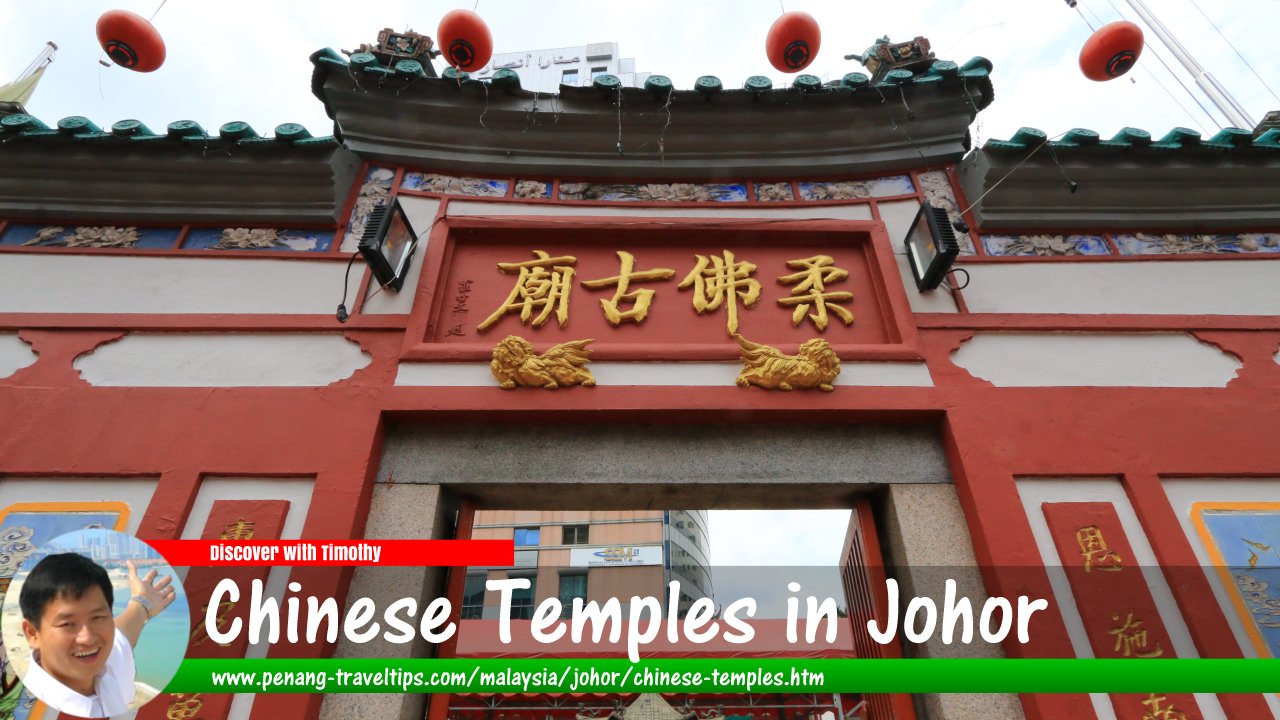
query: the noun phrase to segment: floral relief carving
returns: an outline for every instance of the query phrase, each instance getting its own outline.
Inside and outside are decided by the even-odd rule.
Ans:
[[[522,199],[538,199],[545,198],[548,193],[548,183],[542,181],[524,180],[516,181],[514,192],[514,197]]]
[[[1100,236],[1084,235],[1021,235],[1017,236],[997,235],[983,235],[982,240],[988,254],[1004,256],[1055,256],[1078,255],[1102,255],[1109,254],[1109,249]]]
[[[959,219],[961,214],[958,203],[955,198],[953,189],[947,174],[943,171],[936,170],[918,174],[918,180],[926,199],[933,207],[945,210],[952,219]],[[957,240],[963,255],[971,255],[976,254],[972,239],[968,233],[957,232]]]
[[[870,182],[821,183],[807,185],[807,193],[802,186],[802,194],[806,200],[830,200],[863,199],[871,197]]]
[[[225,228],[222,232],[221,238],[213,249],[262,249],[280,246],[278,239],[279,231],[275,229],[257,228]]]
[[[945,209],[949,214],[954,216],[959,214],[959,209],[949,179],[944,171],[930,171],[919,174],[918,178],[926,199],[936,208]]]
[[[829,182],[800,182],[801,199],[809,201],[862,199],[906,194],[915,192],[915,188],[909,176],[902,175],[855,181]]]
[[[347,235],[344,240],[344,245],[354,247],[363,234],[372,210],[386,203],[390,193],[391,182],[395,175],[394,171],[383,168],[376,168],[370,171],[365,182],[361,187],[350,218]]]
[[[585,183],[562,183],[560,187],[560,199],[575,200],[681,202],[725,202],[746,201],[746,185],[700,184],[683,183],[661,184],[607,184]]]
[[[1123,254],[1175,254],[1280,252],[1280,234],[1269,233],[1219,234],[1192,234],[1188,235],[1135,233],[1114,236]]]
[[[135,247],[139,239],[137,227],[95,226],[86,226],[76,227],[73,232],[64,234],[64,227],[51,226],[40,229],[32,239],[24,243],[24,245],[61,245],[67,247],[128,248]]]
[[[755,185],[757,201],[765,202],[793,201],[794,197],[790,183],[760,183]]]
[[[438,174],[416,173],[407,173],[401,185],[406,189],[447,194],[487,197],[500,197],[506,195],[507,184],[502,181],[465,177],[457,177]]]

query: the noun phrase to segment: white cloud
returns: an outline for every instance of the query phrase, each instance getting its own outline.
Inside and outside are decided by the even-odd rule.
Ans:
[[[711,562],[713,566],[837,566],[843,549],[843,540],[850,516],[850,510],[714,510],[710,512],[710,528]]]

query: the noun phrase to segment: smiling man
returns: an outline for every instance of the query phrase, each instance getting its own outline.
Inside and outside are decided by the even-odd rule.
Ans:
[[[132,561],[127,562],[131,597],[126,609],[117,617],[112,617],[113,589],[107,571],[91,560],[73,552],[47,556],[26,577],[19,597],[24,635],[33,652],[24,683],[29,692],[57,710],[82,717],[107,717],[126,713],[135,696],[135,666],[133,649],[146,622],[171,604],[176,596],[168,575],[157,580],[154,569],[141,579]]]

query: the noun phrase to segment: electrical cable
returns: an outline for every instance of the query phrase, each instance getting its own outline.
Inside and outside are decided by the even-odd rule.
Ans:
[[[618,85],[617,92],[617,116],[618,132],[616,149],[619,156],[624,156],[622,137],[623,132],[622,125],[622,111],[623,97],[621,84]]]
[[[355,259],[360,255],[359,251],[353,253],[348,263],[344,277],[344,287],[342,299],[336,310],[336,318],[340,323],[344,323],[348,320],[349,316],[345,303],[347,298],[350,272]]]
[[[164,6],[168,0],[162,0],[160,4],[150,17],[148,20],[149,24],[154,19],[159,12]]]
[[[1208,133],[1205,127],[1183,103],[1178,99],[1158,76],[1145,64],[1139,63],[1143,69],[1156,83],[1165,93],[1170,99],[1174,101],[1201,131],[1203,133]],[[1088,9],[1083,6],[1075,5],[1076,11],[1092,32],[1096,32],[1096,26],[1085,17],[1082,11]],[[1101,22],[1097,15],[1090,10],[1090,13],[1096,21]]]
[[[1081,18],[1086,24],[1090,28],[1091,32],[1096,32],[1096,28],[1093,23],[1088,20],[1084,15],[1082,9],[1078,4],[1074,7]]]
[[[955,273],[963,273],[965,277],[964,284],[959,286],[951,286],[949,281],[945,282],[953,292],[962,290],[968,287],[971,277],[968,271],[964,268],[952,267],[950,272]]]
[[[1008,172],[976,199],[970,202],[969,206],[958,212],[959,216],[962,217],[985,198],[989,194],[1033,157],[1039,150],[1043,148],[1051,142],[1065,135],[1070,131],[1068,130],[1051,137],[1047,137],[1036,146],[1033,150]],[[1071,182],[1069,178],[1067,182]]]
[[[1001,27],[1006,24],[1002,21],[972,28],[945,48],[936,54],[940,57],[950,57],[949,52],[962,41],[974,33],[978,31],[995,27]],[[850,57],[846,57],[846,59],[855,59]]]
[[[1150,48],[1151,53],[1178,83],[1196,103],[1210,120],[1220,128],[1226,127],[1225,125],[1217,120],[1201,101],[1197,95],[1190,89],[1164,59],[1161,53],[1157,51],[1155,46],[1149,43],[1144,43]],[[1128,20],[1112,0],[1107,0],[1108,3],[1117,14],[1123,19]]]
[[[1270,86],[1214,22],[1201,8],[1199,4],[1194,0],[1190,0],[1193,5],[1230,47],[1268,91],[1277,102],[1280,102],[1280,98]]]
[[[1067,173],[1060,161],[1052,144],[1049,144],[1049,151],[1053,160],[1064,180],[1067,181],[1070,193],[1074,194],[1078,189],[1078,185]]]
[[[902,133],[905,136],[911,146],[922,159],[927,159],[908,131],[899,126],[893,114],[893,108],[884,94],[878,86],[872,86],[879,95],[881,100],[881,104],[885,106],[893,131]],[[908,116],[908,120],[912,119],[913,115],[907,103],[904,90],[902,85],[898,85],[901,95],[903,105],[907,108]]]
[[[674,87],[669,87],[667,91],[667,96],[662,109],[666,114],[666,121],[660,133],[658,140],[658,148],[661,165],[665,166],[665,133],[672,123],[672,114],[670,109],[673,97]]]

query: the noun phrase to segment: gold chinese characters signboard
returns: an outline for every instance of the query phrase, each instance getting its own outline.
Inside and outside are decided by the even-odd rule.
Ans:
[[[423,288],[432,287],[430,304],[415,303],[413,333],[421,332],[421,343],[406,350],[405,359],[486,359],[509,336],[524,338],[540,351],[592,337],[592,360],[733,360],[742,354],[736,334],[794,357],[805,342],[820,338],[839,356],[856,356],[859,351],[879,352],[877,359],[919,360],[905,295],[886,239],[875,244],[873,229],[849,223],[737,221],[732,222],[656,221],[564,222],[532,218],[513,221],[476,219],[450,220],[445,241],[433,244],[423,268]]]

